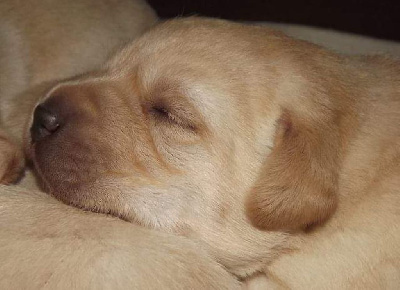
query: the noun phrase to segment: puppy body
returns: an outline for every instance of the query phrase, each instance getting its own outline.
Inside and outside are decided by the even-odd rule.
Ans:
[[[185,236],[197,241],[231,272],[243,278],[260,271],[267,272],[274,285],[311,287],[315,281],[308,278],[318,274],[315,288],[390,285],[395,284],[400,274],[396,264],[399,259],[399,206],[398,162],[399,154],[399,65],[396,61],[378,57],[352,58],[337,55],[312,44],[294,40],[271,30],[219,21],[194,19],[167,21],[118,53],[101,71],[56,85],[46,93],[39,104],[55,113],[67,111],[60,119],[61,130],[26,147],[49,192],[65,202],[94,211],[107,212],[133,222]],[[372,275],[364,275],[369,269],[379,269]],[[328,254],[332,263],[323,258]],[[386,239],[378,238],[386,232]]]
[[[239,283],[195,244],[187,239],[145,229],[114,218],[82,211],[65,205],[44,193],[0,186],[0,225],[1,229],[0,242],[0,288],[5,289],[206,289],[240,289]]]

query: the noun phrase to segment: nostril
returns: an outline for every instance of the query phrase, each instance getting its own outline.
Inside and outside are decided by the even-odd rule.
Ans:
[[[34,118],[38,121],[43,128],[50,132],[54,132],[59,126],[58,120],[55,114],[54,114],[50,112],[45,108],[41,106],[37,106],[39,107],[35,110]]]
[[[35,108],[33,119],[33,123],[31,129],[31,133],[32,141],[35,142],[45,137],[54,133],[59,128],[60,124],[57,115],[53,113],[42,105],[40,105]]]

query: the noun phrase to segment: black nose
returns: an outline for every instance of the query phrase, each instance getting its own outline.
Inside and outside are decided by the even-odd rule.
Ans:
[[[31,134],[32,142],[36,142],[39,141],[45,137],[50,135],[57,131],[60,126],[59,119],[56,114],[50,111],[49,109],[42,105],[38,105],[34,111],[33,122],[32,126],[30,130]]]

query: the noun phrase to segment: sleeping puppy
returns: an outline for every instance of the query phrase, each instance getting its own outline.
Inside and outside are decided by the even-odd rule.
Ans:
[[[338,55],[306,42],[295,40],[268,29],[237,24],[216,20],[191,18],[163,23],[120,51],[101,70],[57,84],[46,92],[36,106],[25,134],[25,146],[47,191],[66,203],[88,210],[110,214],[144,226],[186,236],[196,241],[231,272],[243,278],[258,272],[269,272],[271,279],[284,286],[296,286],[297,279],[304,282],[302,287],[371,287],[389,285],[399,279],[400,206],[399,183],[400,133],[399,62],[381,57],[347,57]],[[314,283],[303,264],[309,264],[313,277],[319,276]],[[300,268],[296,280],[289,276]],[[330,253],[328,261],[322,255]],[[280,255],[281,259],[269,266]]]
[[[201,242],[202,246],[234,274],[245,277],[259,271],[268,271],[267,265],[283,253],[312,248],[325,241],[325,250],[335,248],[336,260],[350,248],[357,248],[352,257],[331,267],[333,279],[321,277],[322,285],[333,284],[338,275],[346,286],[362,283],[361,277],[341,270],[351,265],[352,273],[364,272],[367,267],[388,267],[400,257],[397,247],[400,237],[398,229],[400,200],[398,179],[399,167],[395,161],[399,158],[399,67],[396,61],[383,58],[349,58],[337,55],[305,42],[297,41],[267,29],[240,25],[222,21],[191,18],[167,22],[125,48],[109,61],[102,70],[58,84],[48,91],[36,107],[25,136],[25,144],[46,190],[64,202],[89,210],[108,213],[141,225],[186,236]],[[378,271],[366,283],[373,286],[376,281],[392,281],[400,275],[395,266],[392,275],[384,275]],[[342,236],[332,244],[327,237],[333,235]],[[383,233],[388,233],[386,240],[376,238]],[[370,251],[379,244],[380,252]],[[315,259],[311,252],[309,258],[311,265]],[[288,264],[295,268],[287,254]]]

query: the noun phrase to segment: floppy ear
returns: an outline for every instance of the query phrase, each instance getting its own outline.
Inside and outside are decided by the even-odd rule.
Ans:
[[[259,174],[258,178],[248,197],[246,207],[247,215],[253,224],[258,228],[272,230],[289,230],[304,229],[312,225],[321,223],[331,216],[337,205],[337,185],[339,166],[339,132],[331,118],[313,119],[308,116],[304,116],[291,110],[284,109],[278,121],[273,150],[266,159]]]

